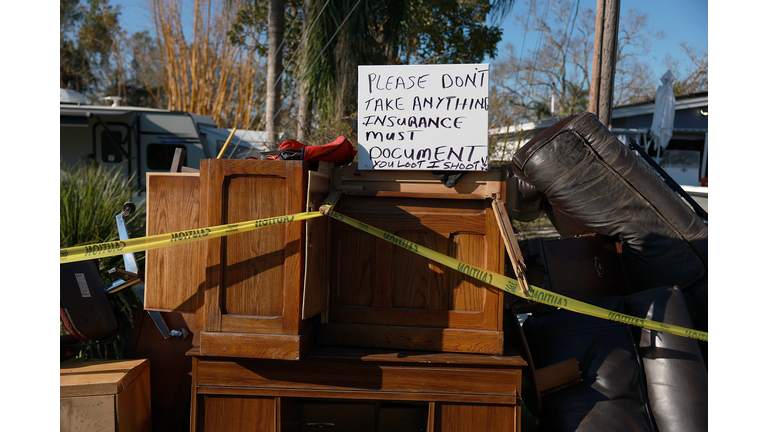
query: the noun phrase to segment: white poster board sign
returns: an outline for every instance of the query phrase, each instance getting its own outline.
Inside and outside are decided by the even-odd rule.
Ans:
[[[488,171],[488,112],[489,64],[460,64],[447,65],[358,66],[358,168],[366,170]]]

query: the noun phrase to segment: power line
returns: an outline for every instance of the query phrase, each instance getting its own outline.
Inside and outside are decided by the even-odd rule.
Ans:
[[[256,119],[256,115],[261,112],[267,100],[274,90],[279,82],[284,79],[286,69],[284,66],[280,79],[276,81],[272,88],[268,90],[263,102],[255,112],[252,120],[247,129],[250,129],[253,125]],[[331,0],[327,0],[310,26],[309,30],[305,33],[299,43],[300,48],[305,41],[307,36],[324,11],[330,1]],[[242,137],[238,137],[238,140],[230,154],[230,157],[236,151],[242,141]],[[286,64],[290,64],[295,56],[299,52],[298,48]],[[289,32],[298,18],[298,13],[292,22]],[[274,121],[275,117],[282,111],[282,105],[278,112],[272,120]],[[285,41],[286,37],[282,39],[279,50]]]
[[[331,42],[335,37],[351,15],[354,10],[355,10],[362,0],[358,0],[354,7],[350,11],[339,26],[337,28],[333,35],[331,36],[326,44],[319,54],[316,57],[312,64],[304,71],[304,75],[300,77],[297,84],[293,89],[290,95],[292,97],[297,88],[300,83],[304,81],[309,72],[319,59],[322,54],[327,48]],[[278,111],[273,118],[273,121],[282,110],[284,105],[284,102]]]

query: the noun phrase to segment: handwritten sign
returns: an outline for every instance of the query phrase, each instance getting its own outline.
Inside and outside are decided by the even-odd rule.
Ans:
[[[451,65],[358,66],[358,168],[369,170],[387,170],[488,171],[488,108],[489,64],[461,64]]]

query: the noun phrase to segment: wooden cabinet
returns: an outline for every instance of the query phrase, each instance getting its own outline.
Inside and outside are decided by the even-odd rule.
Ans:
[[[309,222],[301,221],[270,225],[262,228],[199,242],[168,247],[150,252],[147,257],[145,308],[149,310],[195,311],[200,332],[200,348],[203,354],[263,358],[298,359],[306,351],[312,331],[313,318],[327,307],[327,278],[304,277],[327,272],[325,237],[329,220],[324,217]],[[151,235],[284,216],[317,210],[330,189],[329,165],[322,164],[312,172],[309,163],[301,161],[213,160],[201,160],[199,176],[174,173],[148,175],[147,234]]]
[[[251,231],[148,252],[145,309],[197,313],[201,354],[255,358],[300,359],[316,332],[315,342],[324,345],[410,349],[503,355],[503,293],[490,285],[328,217],[278,224]],[[304,161],[202,160],[199,174],[148,174],[148,235],[291,215],[318,209],[332,189],[343,192],[335,211],[476,267],[503,275],[505,251],[491,201],[505,197],[505,182],[500,169],[469,173],[450,189],[429,171],[356,171],[354,164],[331,172],[328,163],[317,168]]]
[[[503,293],[492,286],[334,219],[331,226],[331,288],[329,320],[318,329],[318,342],[327,345],[342,345],[492,354],[503,354]],[[476,267],[504,274],[504,246],[491,205],[493,197],[503,196],[501,172],[497,170],[486,173],[471,173],[454,188],[447,188],[430,173],[401,171],[385,172],[346,173],[339,187],[346,190],[335,208],[337,212]]]
[[[206,357],[193,352],[193,382],[192,431],[306,431],[333,426],[334,430],[399,431],[460,431],[472,430],[495,431],[519,431],[520,425],[522,368],[527,365],[519,355],[500,356],[379,350],[356,348],[315,347],[299,362],[257,359]]]

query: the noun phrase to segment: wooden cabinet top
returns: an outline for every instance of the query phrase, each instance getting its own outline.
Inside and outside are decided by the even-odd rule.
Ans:
[[[126,389],[136,378],[149,369],[149,360],[145,359],[135,360],[101,360],[71,363],[64,363],[60,365],[60,397],[107,395],[115,395]]]

